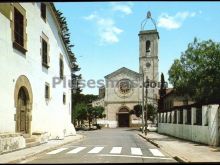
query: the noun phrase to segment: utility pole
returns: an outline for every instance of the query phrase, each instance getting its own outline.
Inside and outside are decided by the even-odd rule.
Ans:
[[[144,133],[144,76],[143,67],[142,70],[142,133]]]
[[[147,116],[148,102],[148,94],[149,80],[147,75],[146,78],[146,83],[145,96],[146,101],[145,102],[146,107],[145,116],[145,137],[147,134],[147,126],[148,128],[147,120]]]

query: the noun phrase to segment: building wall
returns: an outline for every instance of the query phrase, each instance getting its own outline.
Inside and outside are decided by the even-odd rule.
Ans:
[[[62,138],[68,134],[75,134],[75,129],[71,122],[71,92],[69,87],[64,88],[62,83],[53,88],[53,77],[59,77],[59,58],[61,53],[63,55],[64,63],[64,72],[67,82],[70,78],[70,68],[66,52],[63,44],[58,34],[57,26],[51,13],[47,6],[47,20],[45,24],[40,14],[40,3],[19,3],[26,11],[27,26],[26,30],[27,34],[27,51],[25,55],[12,47],[10,20],[0,13],[0,22],[1,26],[0,31],[0,46],[1,52],[0,61],[2,62],[0,66],[0,75],[2,75],[0,83],[1,93],[0,98],[4,104],[0,104],[0,114],[1,118],[0,123],[0,133],[9,132],[15,132],[15,124],[14,116],[16,113],[15,102],[14,98],[15,84],[19,76],[24,75],[27,77],[31,85],[33,94],[32,117],[31,126],[32,124],[32,132],[48,132],[51,138]],[[50,60],[50,66],[48,70],[41,65],[41,51],[40,53],[41,46],[40,37],[42,36],[42,31],[49,39],[50,48],[49,52]],[[50,83],[50,99],[48,103],[45,99],[45,82]],[[66,92],[66,105],[63,104],[63,92]]]

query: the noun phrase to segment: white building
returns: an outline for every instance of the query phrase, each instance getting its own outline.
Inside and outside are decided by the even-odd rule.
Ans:
[[[3,149],[8,138],[7,134],[11,134],[18,139],[13,141],[18,145],[14,149],[23,147],[26,145],[22,135],[26,137],[32,137],[33,135],[46,133],[46,139],[50,139],[57,138],[62,139],[66,136],[76,134],[75,129],[71,122],[71,90],[67,84],[65,88],[63,83],[70,78],[71,72],[71,64],[70,59],[63,41],[61,37],[61,30],[56,15],[53,4],[47,3],[0,3],[0,47],[1,51],[0,60],[1,61],[0,70],[1,79],[0,84],[0,97],[1,101],[0,108],[0,136],[4,137],[6,141],[1,141],[0,146],[0,153],[3,146]],[[56,81],[60,80],[60,83],[54,84],[55,77]],[[6,147],[3,151],[11,149]]]

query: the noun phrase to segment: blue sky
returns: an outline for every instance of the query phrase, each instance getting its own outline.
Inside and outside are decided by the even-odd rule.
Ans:
[[[138,34],[140,30],[140,26],[142,21],[146,16],[147,11],[150,10],[153,18],[157,24],[157,29],[160,35],[159,46],[159,74],[163,72],[167,81],[168,77],[168,71],[174,60],[175,59],[180,57],[181,53],[187,49],[187,45],[196,37],[201,40],[206,40],[211,39],[217,42],[220,42],[220,2],[136,2],[64,2],[55,3],[56,8],[62,12],[67,20],[71,35],[71,40],[74,45],[73,51],[77,58],[78,63],[81,68],[80,72],[84,80],[94,79],[96,81],[104,78],[104,76],[124,66],[135,71],[139,72],[139,41]],[[83,93],[88,94],[98,94],[98,88],[83,88]],[[146,30],[154,28],[150,20],[145,27]]]

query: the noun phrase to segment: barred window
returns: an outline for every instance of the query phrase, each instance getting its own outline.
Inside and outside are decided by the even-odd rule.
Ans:
[[[48,45],[46,41],[42,38],[42,65],[48,68],[49,67],[48,64]]]
[[[15,7],[14,9],[14,37],[15,37],[14,41],[21,46],[24,47],[24,17]]]

